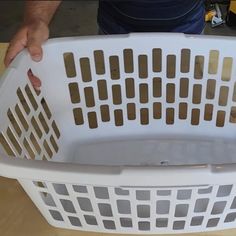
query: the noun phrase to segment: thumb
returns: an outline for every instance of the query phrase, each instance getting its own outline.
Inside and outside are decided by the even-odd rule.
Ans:
[[[31,26],[28,31],[28,34],[27,47],[32,59],[33,60],[37,62],[41,60],[43,55],[42,45],[44,41],[48,39],[49,35],[49,31],[48,27],[45,23],[41,22]]]
[[[32,59],[33,60],[37,62],[41,60],[42,58],[43,53],[42,48],[42,46],[41,46],[43,42],[44,41],[39,39],[41,38],[36,38],[32,36],[29,39],[28,37],[28,42],[27,47]]]

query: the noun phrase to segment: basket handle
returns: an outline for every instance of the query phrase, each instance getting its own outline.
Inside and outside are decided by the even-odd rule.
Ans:
[[[207,185],[232,184],[236,178],[236,164],[214,165],[181,166],[158,166],[154,167],[122,166],[93,166],[67,163],[49,162],[16,158],[10,158],[0,152],[0,176],[10,178],[39,181],[47,181],[59,183],[78,183],[88,185],[121,186],[180,186]]]

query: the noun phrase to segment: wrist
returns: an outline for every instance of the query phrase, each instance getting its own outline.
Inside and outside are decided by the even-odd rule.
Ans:
[[[30,18],[24,19],[23,24],[23,26],[34,25],[42,24],[48,27],[49,23],[50,22],[48,22],[44,19],[43,19],[40,17],[33,17],[35,18]]]

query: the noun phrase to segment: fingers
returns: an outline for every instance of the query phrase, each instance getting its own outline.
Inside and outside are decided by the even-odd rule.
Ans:
[[[24,31],[26,30],[20,30],[14,37],[11,41],[8,48],[4,59],[4,63],[7,68],[9,65],[19,52],[25,48],[26,44],[27,38]]]
[[[28,72],[29,73],[27,73],[32,85],[34,88],[34,89],[39,90],[40,90],[41,84],[41,80],[33,74],[31,69],[29,69]]]
[[[44,41],[48,39],[49,35],[49,30],[47,24],[45,24],[45,23],[40,21],[35,23],[21,27],[20,29],[11,41],[5,57],[4,62],[5,66],[8,67],[11,62],[21,50],[27,47],[32,59],[33,60],[37,62],[41,60],[43,55],[42,45]]]
[[[33,60],[37,62],[41,60],[43,55],[42,45],[44,41],[48,39],[48,33],[49,35],[48,28],[44,26],[40,26],[36,28],[38,29],[29,29],[28,34],[27,47],[32,59]]]

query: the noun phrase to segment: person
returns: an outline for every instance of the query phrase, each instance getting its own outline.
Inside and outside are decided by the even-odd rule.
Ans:
[[[204,0],[99,0],[98,17],[98,23],[101,33],[106,34],[123,34],[133,32],[181,32],[189,34],[200,34],[204,27]],[[19,29],[10,42],[4,61],[6,66],[7,67],[20,51],[27,48],[31,56],[34,61],[41,61],[43,54],[42,45],[49,37],[49,24],[61,1],[26,1],[23,24]]]

